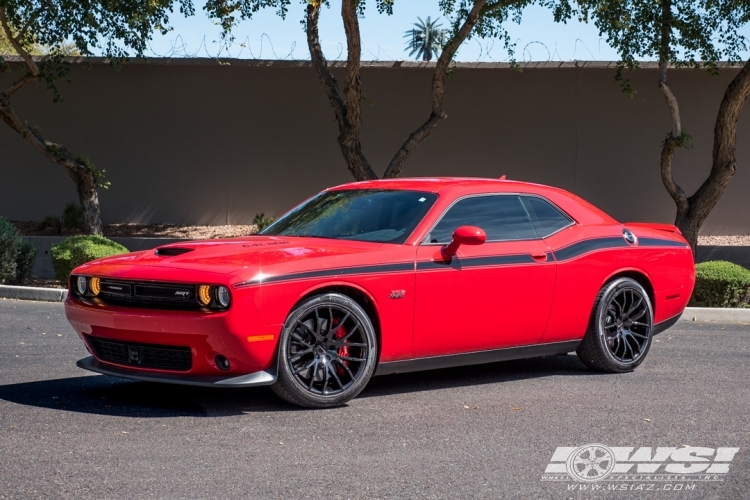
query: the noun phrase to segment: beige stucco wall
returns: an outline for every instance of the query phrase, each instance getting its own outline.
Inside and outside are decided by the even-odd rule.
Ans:
[[[17,98],[17,108],[30,123],[38,124],[48,138],[64,143],[76,154],[87,155],[98,167],[106,169],[113,188],[100,194],[104,222],[161,222],[195,224],[248,223],[258,211],[277,215],[322,188],[351,180],[336,143],[337,125],[313,70],[307,64],[266,66],[246,62],[223,66],[206,61],[151,61],[147,64],[132,64],[118,71],[98,63],[88,69],[74,64],[71,84],[60,84],[65,101],[57,105],[43,88],[24,90]],[[643,69],[630,76],[638,93],[632,100],[621,93],[610,68],[528,68],[520,73],[507,68],[459,68],[447,86],[446,109],[450,118],[431,135],[405,164],[404,176],[500,176],[555,185],[575,192],[621,220],[673,221],[675,207],[661,184],[658,163],[660,144],[669,129],[666,106],[657,88],[655,69]],[[377,171],[382,172],[398,146],[429,114],[431,68],[368,67],[362,70],[363,89],[372,106],[364,106],[363,144],[365,153]],[[0,215],[17,220],[35,220],[61,212],[64,204],[76,198],[74,186],[63,169],[47,161],[5,125],[0,123]],[[695,70],[672,70],[670,78],[681,105],[684,127],[694,137],[694,149],[676,153],[677,180],[691,193],[710,171],[713,123],[724,89],[737,70],[724,68],[717,78]],[[750,234],[750,121],[748,109],[741,116],[738,138],[738,171],[704,228],[703,234]]]

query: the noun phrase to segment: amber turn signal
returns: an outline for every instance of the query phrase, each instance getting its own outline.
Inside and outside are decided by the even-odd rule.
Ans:
[[[94,277],[90,279],[89,283],[89,287],[91,292],[93,296],[97,296],[100,292],[101,291],[101,287],[100,278],[96,277]]]
[[[200,285],[198,288],[198,295],[197,293],[199,303],[204,306],[208,306],[211,302],[212,299],[211,286],[207,285]]]

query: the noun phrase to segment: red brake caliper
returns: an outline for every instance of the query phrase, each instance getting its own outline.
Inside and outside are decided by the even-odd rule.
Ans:
[[[342,325],[337,331],[334,338],[338,340],[346,336],[346,327]],[[350,355],[348,346],[343,346],[338,348],[337,352],[339,356],[347,357]],[[341,366],[337,364],[336,370],[339,375],[343,375],[346,373],[345,369]],[[339,324],[339,319],[334,319],[333,326],[335,327]],[[342,363],[348,365],[349,362],[345,360],[342,360]]]

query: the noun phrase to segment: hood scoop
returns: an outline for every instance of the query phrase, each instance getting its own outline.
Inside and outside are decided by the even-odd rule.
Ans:
[[[190,252],[194,250],[194,248],[178,247],[166,247],[162,248],[158,248],[155,253],[159,256],[175,256],[184,254]]]

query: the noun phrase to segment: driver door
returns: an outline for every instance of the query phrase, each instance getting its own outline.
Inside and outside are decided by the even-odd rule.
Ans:
[[[528,213],[518,195],[495,194],[467,197],[456,202],[442,217],[417,251],[416,297],[413,344],[413,357],[427,357],[528,345],[538,343],[543,336],[551,309],[556,273],[556,265],[543,240],[538,237]],[[450,242],[454,230],[463,225],[478,226],[486,232],[487,242],[474,246],[461,245],[454,257],[446,259],[440,251],[442,246]]]

